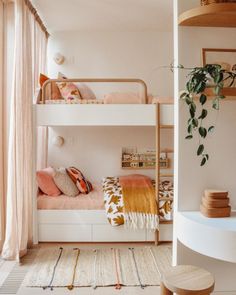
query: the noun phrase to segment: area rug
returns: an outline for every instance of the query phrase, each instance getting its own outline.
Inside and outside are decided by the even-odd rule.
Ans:
[[[71,290],[76,287],[93,287],[94,289],[98,287],[113,286],[118,290],[123,286],[139,286],[144,289],[147,286],[156,286],[160,285],[160,281],[161,273],[170,267],[170,248],[162,246],[158,247],[113,248],[88,250],[76,248],[49,248],[39,250],[38,254],[29,272],[24,281],[24,285],[30,287],[40,287],[46,289],[52,289],[56,287],[65,287]]]

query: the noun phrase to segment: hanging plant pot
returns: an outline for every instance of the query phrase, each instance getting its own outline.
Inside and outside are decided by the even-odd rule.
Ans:
[[[201,4],[202,6],[207,5],[219,3],[236,3],[236,0],[201,0]]]

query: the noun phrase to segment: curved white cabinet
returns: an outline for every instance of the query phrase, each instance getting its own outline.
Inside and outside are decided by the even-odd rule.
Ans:
[[[189,248],[201,254],[224,261],[236,263],[236,212],[232,212],[231,217],[225,218],[208,218],[203,216],[200,212],[190,211],[183,212],[178,212],[176,215],[176,219],[177,237],[180,242]]]

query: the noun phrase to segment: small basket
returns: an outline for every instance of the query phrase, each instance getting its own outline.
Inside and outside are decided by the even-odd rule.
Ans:
[[[236,3],[236,0],[201,0],[201,4],[202,6],[207,5],[218,3]]]

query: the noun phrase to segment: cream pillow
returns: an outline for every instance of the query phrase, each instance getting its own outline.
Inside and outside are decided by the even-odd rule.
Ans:
[[[55,183],[62,193],[70,197],[75,197],[79,194],[79,190],[78,189],[67,173],[65,168],[60,168],[56,170],[54,175],[53,178]]]

